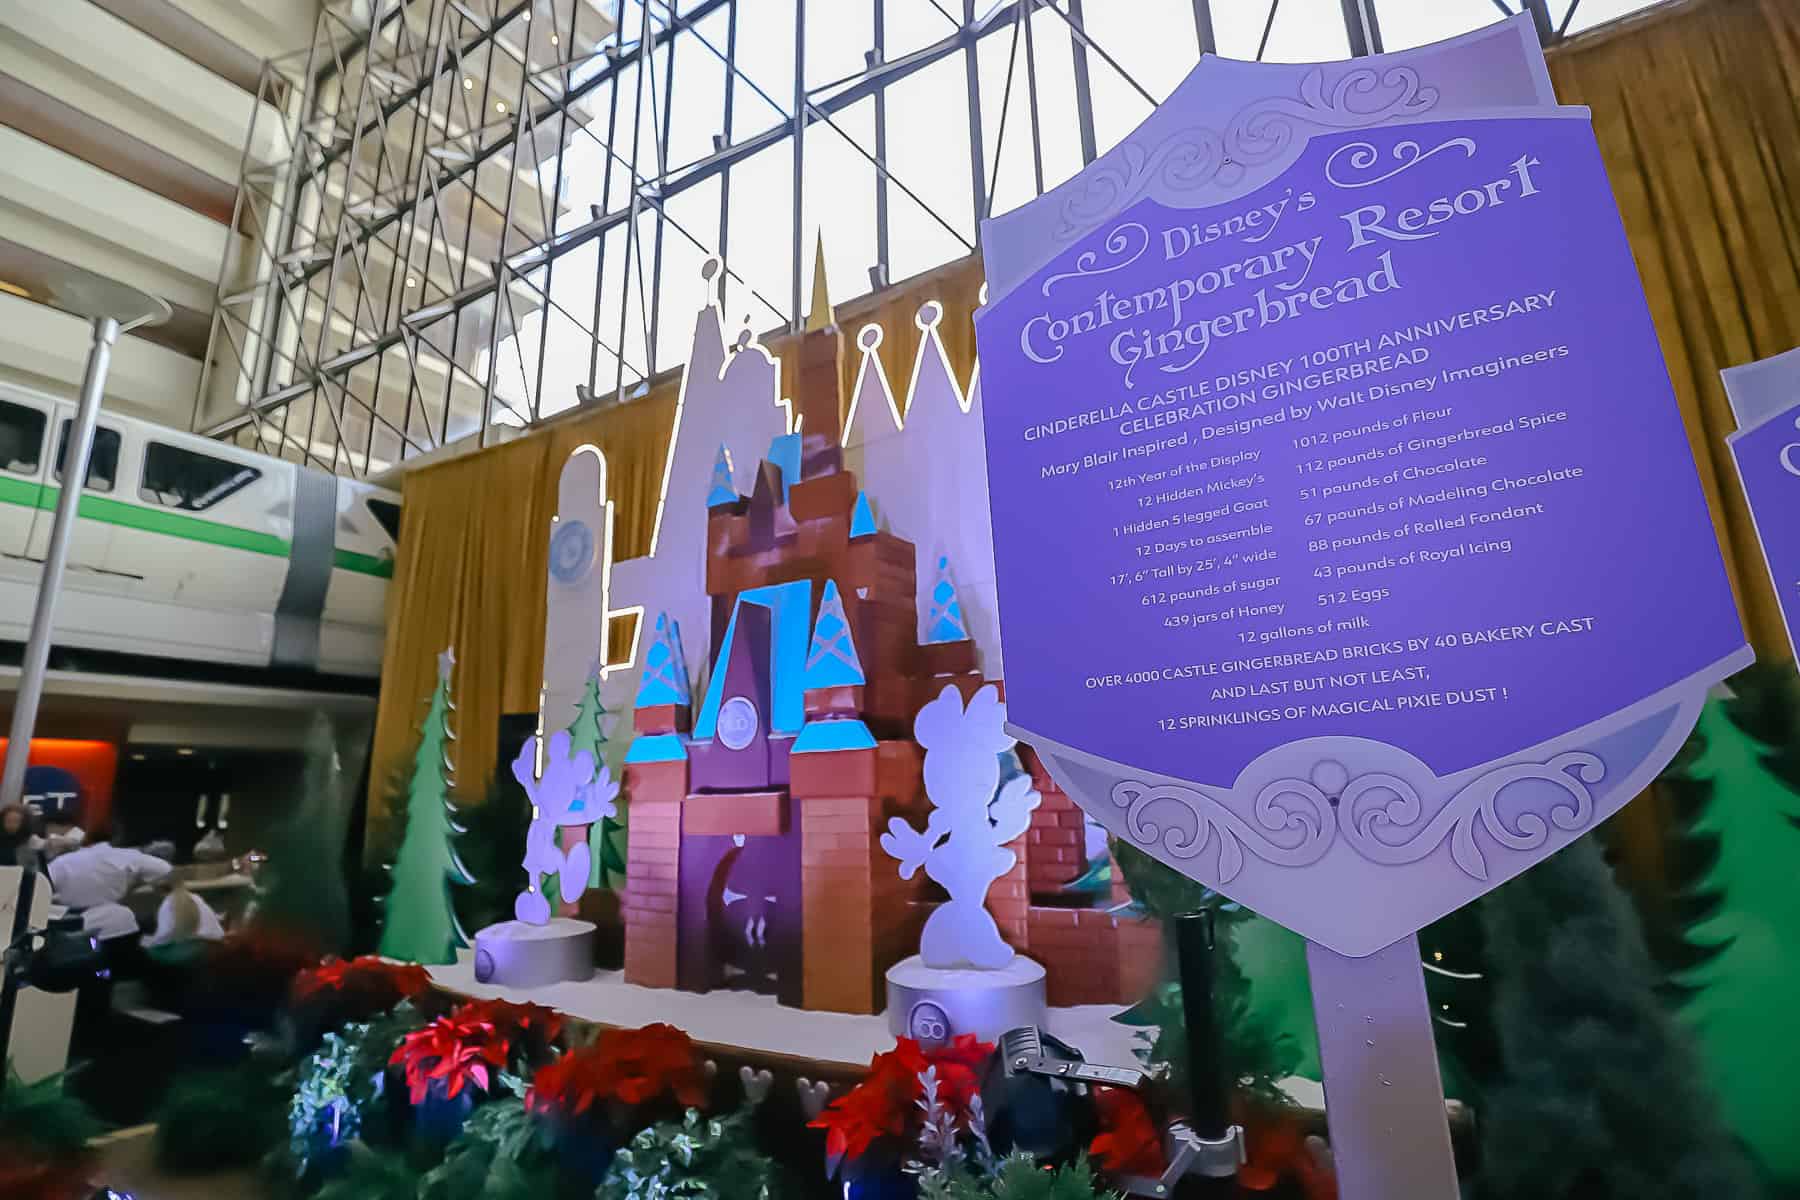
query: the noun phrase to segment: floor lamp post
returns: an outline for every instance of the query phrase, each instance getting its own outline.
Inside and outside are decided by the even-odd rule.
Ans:
[[[0,807],[22,800],[31,742],[46,675],[55,611],[86,474],[113,346],[119,334],[167,320],[172,312],[165,301],[98,276],[72,270],[52,283],[49,296],[57,306],[90,320],[93,334],[78,407],[61,472],[62,484],[21,669],[11,724],[4,773],[0,780]]]

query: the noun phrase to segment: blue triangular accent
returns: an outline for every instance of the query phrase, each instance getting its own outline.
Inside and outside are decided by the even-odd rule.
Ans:
[[[679,625],[662,612],[656,619],[652,641],[645,654],[641,681],[634,703],[635,707],[690,704],[691,696],[684,655],[681,647]]]
[[[787,502],[789,491],[794,484],[800,482],[802,454],[801,435],[794,433],[773,438],[765,459],[780,470],[783,484],[783,503]]]
[[[790,753],[797,754],[848,750],[873,749],[877,742],[861,719],[828,719],[808,722],[792,745]]]
[[[859,491],[853,511],[849,535],[852,539],[874,534],[878,531],[870,503],[865,492]]]
[[[936,566],[936,579],[929,597],[930,605],[927,616],[925,642],[929,644],[966,640],[970,636],[961,610],[947,556],[939,555]]]
[[[806,662],[803,687],[807,689],[865,685],[866,676],[855,647],[839,590],[834,580],[826,580]]]
[[[627,764],[679,761],[684,761],[689,757],[681,738],[675,734],[643,735],[634,739],[624,759]]]
[[[733,479],[733,469],[729,449],[723,443],[718,448],[705,505],[709,508],[735,503],[739,498]]]
[[[807,652],[812,581],[800,580],[745,590],[736,599],[722,640],[714,652],[712,675],[701,706],[695,717],[693,737],[697,742],[711,740],[715,735],[726,675],[724,665],[729,662],[739,611],[747,604],[769,609],[773,618],[773,635],[770,651],[771,685],[771,710],[768,723],[771,734],[796,735],[805,724],[803,675]]]

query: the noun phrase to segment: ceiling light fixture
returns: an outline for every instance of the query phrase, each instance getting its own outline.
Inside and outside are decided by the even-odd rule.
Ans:
[[[472,90],[474,85],[472,79],[468,77],[464,77],[462,83],[465,90]]]
[[[190,756],[194,754],[194,750],[190,747],[179,747],[177,750],[177,754],[183,756]]]
[[[417,282],[415,277],[408,275],[405,280],[405,287],[410,289],[416,286]]]
[[[559,41],[558,35],[553,33],[549,37],[549,41],[552,46],[558,45]]]
[[[507,110],[504,102],[496,102],[495,107],[497,112],[504,114]]]

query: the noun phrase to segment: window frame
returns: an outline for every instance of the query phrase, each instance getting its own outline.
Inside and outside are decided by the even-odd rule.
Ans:
[[[0,472],[35,479],[42,476],[53,414],[47,410],[15,400],[0,397],[0,416],[8,409],[16,409],[25,414],[36,417],[39,422],[37,437],[36,458],[27,466],[15,467],[10,464],[14,460],[0,461]]]
[[[152,437],[145,442],[137,496],[140,502],[157,507],[185,513],[204,513],[254,484],[266,475],[261,468],[229,458],[182,446]],[[233,468],[234,473],[199,496],[205,503],[195,504],[192,497],[184,496],[180,502],[171,503],[163,498],[165,492],[151,487],[151,456],[159,450],[178,455],[184,455]],[[230,484],[222,493],[217,489]]]
[[[363,501],[365,509],[397,548],[400,536],[402,506],[398,501],[390,500],[384,497],[371,495],[364,497]],[[375,506],[379,504],[393,509],[393,524],[391,528],[386,520]]]
[[[125,444],[125,438],[121,429],[97,423],[86,469],[81,485],[82,490],[105,495],[112,495],[117,489]],[[60,486],[66,485],[64,466],[69,451],[74,419],[65,416],[60,423],[56,452],[52,464],[53,481]],[[111,470],[104,487],[96,486],[93,480],[96,458],[100,454],[103,440],[107,435],[113,439]]]

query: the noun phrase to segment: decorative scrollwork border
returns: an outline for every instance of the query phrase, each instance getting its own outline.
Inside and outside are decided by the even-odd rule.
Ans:
[[[1246,853],[1278,867],[1304,867],[1321,860],[1339,837],[1367,861],[1393,867],[1429,858],[1448,838],[1453,862],[1471,878],[1487,881],[1490,867],[1475,835],[1478,829],[1505,849],[1526,853],[1543,847],[1555,830],[1576,834],[1592,823],[1597,806],[1591,788],[1606,776],[1602,759],[1587,751],[1568,751],[1541,763],[1523,762],[1504,764],[1463,785],[1426,821],[1423,800],[1415,785],[1390,772],[1372,771],[1353,777],[1336,761],[1322,760],[1307,779],[1281,778],[1260,788],[1252,804],[1253,825],[1211,794],[1192,787],[1125,779],[1112,786],[1111,800],[1124,811],[1130,838],[1178,859],[1193,859],[1216,839],[1219,846],[1218,883],[1230,883],[1243,869]],[[1527,809],[1507,818],[1497,807],[1502,792],[1526,781],[1552,785],[1562,793],[1543,813]]]
[[[1375,167],[1380,162],[1380,153],[1372,143],[1361,141],[1346,144],[1333,151],[1326,161],[1324,171],[1327,179],[1336,187],[1347,189],[1362,188],[1386,181],[1445,150],[1461,149],[1467,157],[1473,157],[1477,148],[1473,138],[1461,136],[1448,139],[1429,150],[1422,150],[1419,142],[1409,139],[1402,140],[1391,146],[1391,155],[1398,164],[1384,173],[1361,179],[1339,177],[1337,173],[1340,158],[1346,159],[1348,170],[1364,172]]]
[[[1392,119],[1419,116],[1438,105],[1439,91],[1423,83],[1415,69],[1393,65],[1384,70],[1365,68],[1349,70],[1327,90],[1323,68],[1314,68],[1301,79],[1298,96],[1265,97],[1243,107],[1221,130],[1200,126],[1178,129],[1150,147],[1132,138],[1091,166],[1064,202],[1055,236],[1059,242],[1071,241],[1140,198],[1158,183],[1170,191],[1192,191],[1216,180],[1229,185],[1241,179],[1245,167],[1270,162],[1290,145],[1302,127],[1336,130],[1360,129]]]

